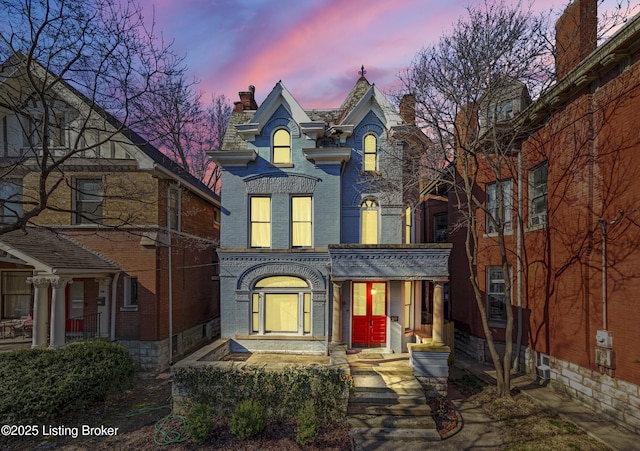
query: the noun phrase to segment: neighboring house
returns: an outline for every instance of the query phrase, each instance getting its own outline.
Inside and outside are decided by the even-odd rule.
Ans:
[[[166,367],[173,359],[169,353],[182,354],[205,339],[219,334],[219,313],[216,248],[219,240],[219,197],[202,183],[64,82],[59,82],[51,90],[56,121],[48,135],[48,149],[53,158],[68,158],[48,176],[47,186],[58,185],[49,198],[48,208],[32,219],[26,227],[0,235],[0,320],[6,324],[33,315],[33,347],[60,347],[70,340],[96,337],[124,344],[144,372],[154,372]],[[29,109],[21,113],[15,87],[29,70],[16,58],[3,64],[0,81],[0,96],[5,107],[0,108],[0,133],[4,152],[0,155],[2,223],[11,223],[30,207],[29,201],[37,199],[40,174],[37,157],[43,152],[37,121],[42,108],[38,101],[29,100]],[[43,68],[32,63],[32,75],[45,73]]]
[[[232,338],[235,350],[326,353],[330,342],[343,342],[352,347],[376,347],[406,353],[407,343],[415,340],[414,332],[420,325],[422,280],[439,287],[448,280],[449,245],[408,244],[403,191],[402,157],[408,143],[402,140],[403,130],[410,126],[414,118],[402,118],[375,85],[371,85],[362,75],[339,109],[305,110],[279,81],[260,106],[256,104],[253,87],[240,94],[220,151],[211,152],[211,157],[223,168],[220,260],[222,336]],[[441,303],[441,290],[435,290],[435,304]]]
[[[557,24],[557,84],[521,112],[520,120],[528,121],[528,135],[523,137],[519,151],[521,164],[511,179],[494,180],[485,175],[478,183],[478,189],[484,192],[487,210],[494,211],[499,207],[495,202],[496,183],[501,183],[505,194],[504,219],[508,233],[506,243],[512,263],[511,274],[503,274],[491,222],[487,219],[485,232],[479,239],[478,276],[486,301],[489,324],[497,341],[506,341],[504,329],[507,308],[513,308],[515,332],[511,339],[517,344],[517,305],[521,305],[522,332],[520,358],[529,371],[636,432],[640,432],[640,356],[637,330],[640,314],[636,297],[640,292],[640,163],[640,114],[640,15],[631,19],[613,36],[596,49],[596,0],[580,0],[572,3]],[[484,360],[490,358],[484,347],[485,338],[468,278],[469,271],[464,248],[464,232],[455,231],[449,236],[454,247],[451,255],[452,317],[456,326],[456,348]],[[432,214],[424,219],[426,224],[433,224],[443,208],[441,198],[436,206],[431,198],[427,203]],[[513,306],[505,306],[505,277],[511,277]],[[451,230],[456,218],[455,198],[450,195],[447,210]]]

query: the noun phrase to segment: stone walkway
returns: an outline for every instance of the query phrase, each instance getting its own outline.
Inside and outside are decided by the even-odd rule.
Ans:
[[[350,397],[348,407],[348,421],[351,428],[350,433],[354,440],[356,450],[376,450],[393,449],[412,450],[424,449],[426,441],[441,441],[431,414],[431,408],[427,405],[422,387],[413,375],[409,364],[408,357],[395,354],[381,354],[363,351],[347,357],[356,392]]]

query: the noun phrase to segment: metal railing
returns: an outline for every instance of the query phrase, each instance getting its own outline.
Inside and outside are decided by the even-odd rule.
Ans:
[[[68,318],[66,326],[66,342],[79,341],[83,341],[89,339],[100,337],[100,318],[101,312],[95,313],[80,316]]]

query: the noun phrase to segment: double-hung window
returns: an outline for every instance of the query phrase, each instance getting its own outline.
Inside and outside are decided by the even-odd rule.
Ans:
[[[250,241],[251,247],[260,248],[267,248],[271,247],[271,198],[269,197],[255,196],[250,198],[250,220],[251,224],[250,235]]]
[[[529,223],[531,227],[544,226],[547,222],[547,215],[548,191],[547,182],[548,166],[546,162],[529,171],[530,199],[530,212]]]
[[[378,244],[378,203],[372,199],[367,199],[361,203],[361,244]]]
[[[291,198],[291,243],[292,247],[312,247],[312,198],[309,196],[296,196]]]
[[[8,223],[15,222],[19,216],[23,214],[22,197],[22,184],[20,179],[4,179],[0,181],[0,223]]]
[[[511,180],[505,180],[501,182],[489,184],[486,187],[487,224],[486,229],[488,233],[496,233],[498,226],[503,225],[504,231],[511,231],[511,201],[512,195],[511,184]],[[502,202],[500,206],[498,187],[500,183],[502,190]],[[502,213],[502,218],[499,217]]]
[[[272,163],[276,165],[291,164],[291,137],[289,131],[285,129],[277,129],[273,136],[273,150]]]
[[[131,309],[137,309],[138,303],[138,281],[137,277],[130,277],[128,276],[124,278],[124,307]]]
[[[13,318],[19,318],[25,316],[31,313],[33,296],[32,291],[32,285],[27,282],[28,277],[32,276],[32,272],[16,271],[2,271],[1,286],[2,308],[2,319]]]
[[[292,276],[271,276],[257,282],[252,294],[251,311],[251,333],[256,334],[295,334],[302,335],[311,333],[311,294],[307,282],[300,278]]]
[[[168,221],[169,227],[173,230],[179,231],[181,226],[180,222],[181,214],[181,194],[179,189],[175,188],[170,188],[168,192]]]
[[[103,206],[102,183],[102,179],[98,178],[85,179],[83,178],[75,180],[75,224],[101,224],[103,217]]]
[[[364,138],[364,171],[369,172],[378,171],[377,139],[374,134],[367,134]]]
[[[506,284],[505,277],[502,266],[489,266],[487,269],[487,308],[488,320],[492,322],[505,322],[507,318],[506,315],[506,303],[505,290]]]

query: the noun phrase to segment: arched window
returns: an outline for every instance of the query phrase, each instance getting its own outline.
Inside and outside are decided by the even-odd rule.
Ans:
[[[373,199],[366,199],[360,204],[361,214],[361,244],[378,244],[378,203]]]
[[[252,294],[251,329],[253,334],[293,334],[302,335],[311,333],[311,294],[308,283],[299,277],[283,275],[263,278],[256,283]]]
[[[291,164],[291,139],[289,131],[285,129],[278,129],[273,136],[273,145],[272,164]]]
[[[375,171],[378,169],[377,152],[377,137],[373,134],[367,134],[364,138],[364,172]]]

